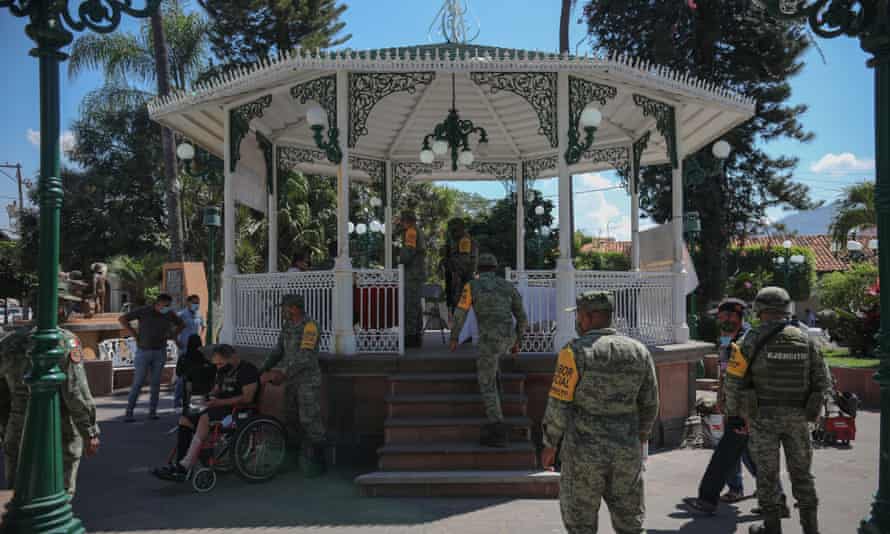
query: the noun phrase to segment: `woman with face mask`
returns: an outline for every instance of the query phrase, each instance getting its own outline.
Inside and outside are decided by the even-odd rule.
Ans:
[[[200,313],[200,297],[197,295],[190,295],[187,299],[185,307],[176,314],[181,319],[185,326],[178,335],[177,342],[180,358],[185,354],[188,348],[189,339],[193,336],[197,336],[202,340],[204,335],[206,326],[203,318]],[[174,407],[178,408],[182,406],[184,383],[180,376],[177,376],[174,392]]]

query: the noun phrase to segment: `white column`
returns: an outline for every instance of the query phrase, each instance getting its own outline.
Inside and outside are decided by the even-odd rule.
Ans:
[[[278,271],[277,265],[279,252],[278,249],[278,205],[277,201],[278,191],[278,185],[277,144],[273,144],[272,189],[268,199],[267,219],[268,225],[268,273],[274,273]]]
[[[334,298],[333,337],[335,354],[346,355],[354,354],[356,350],[355,335],[352,322],[353,318],[353,275],[350,257],[348,225],[349,220],[349,149],[347,141],[349,121],[348,71],[338,71],[336,75],[337,93],[337,127],[340,133],[339,142],[342,153],[342,158],[338,171],[337,196],[337,233],[338,255],[335,261],[334,273],[335,279]]]
[[[525,255],[525,226],[524,222],[525,218],[525,191],[526,185],[521,161],[517,163],[516,192],[516,270],[522,272],[526,270]]]
[[[640,271],[640,265],[639,226],[639,202],[640,204],[638,185],[636,178],[639,174],[640,170],[634,156],[633,142],[628,150],[631,157],[631,176],[628,177],[631,194],[631,211],[630,209],[632,246],[631,253],[631,266],[633,271]]]
[[[575,335],[573,315],[563,309],[573,306],[576,297],[575,282],[575,271],[572,259],[571,210],[572,178],[564,156],[568,142],[569,113],[568,109],[569,95],[568,72],[558,72],[558,93],[557,97],[558,113],[557,123],[558,129],[559,227],[559,258],[557,262],[557,332],[555,341],[557,350],[572,339]]]
[[[686,320],[686,272],[683,253],[685,248],[683,233],[684,198],[683,183],[683,162],[685,155],[682,143],[681,108],[675,107],[675,134],[678,164],[672,174],[672,212],[674,261],[673,266],[674,277],[673,292],[673,307],[674,339],[675,343],[683,343],[689,341],[689,330]]]
[[[384,241],[385,255],[385,269],[392,269],[393,261],[393,214],[392,201],[393,197],[392,192],[393,179],[392,172],[392,160],[386,160],[385,167],[385,195],[384,220],[385,226]]]
[[[223,322],[219,337],[219,343],[233,343],[234,339],[235,296],[233,276],[237,275],[238,271],[235,262],[236,236],[236,214],[234,194],[234,186],[235,174],[230,169],[230,162],[233,156],[231,152],[231,118],[230,109],[226,108],[224,114],[224,208],[223,212],[224,232],[224,249],[223,290],[221,295],[223,314]]]

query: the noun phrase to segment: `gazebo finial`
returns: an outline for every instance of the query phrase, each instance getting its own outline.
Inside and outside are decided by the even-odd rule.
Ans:
[[[468,0],[445,0],[445,1],[430,26],[429,31],[431,37],[434,26],[439,25],[441,33],[447,43],[466,44],[476,39],[480,32],[481,26],[477,18],[474,24],[466,18],[470,12]],[[475,25],[475,33],[471,36],[468,35],[473,29]]]

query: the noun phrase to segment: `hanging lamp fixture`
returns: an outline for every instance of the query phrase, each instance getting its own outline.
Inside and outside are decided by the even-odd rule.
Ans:
[[[444,121],[436,125],[432,133],[426,135],[423,140],[422,149],[419,156],[421,163],[430,164],[438,157],[443,157],[450,152],[451,164],[451,171],[457,171],[460,165],[466,167],[472,165],[475,160],[475,156],[470,146],[470,135],[478,134],[477,148],[481,152],[487,149],[488,138],[485,128],[475,126],[472,121],[461,119],[456,108],[456,87],[455,74],[452,72],[452,104],[448,114]]]

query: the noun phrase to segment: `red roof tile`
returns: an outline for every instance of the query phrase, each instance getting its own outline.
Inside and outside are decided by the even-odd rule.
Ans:
[[[848,270],[851,265],[843,252],[836,255],[832,252],[831,237],[826,235],[811,235],[807,236],[764,236],[750,237],[743,240],[736,240],[732,245],[737,246],[748,246],[781,247],[785,240],[791,241],[793,246],[805,247],[812,251],[816,259],[815,269],[819,273]],[[870,261],[874,261],[874,254],[866,246],[862,251]],[[862,245],[868,245],[866,240]]]

